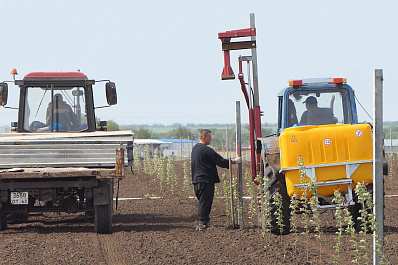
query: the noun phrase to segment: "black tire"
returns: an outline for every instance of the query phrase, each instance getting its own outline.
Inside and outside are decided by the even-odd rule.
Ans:
[[[359,220],[358,221],[358,217],[360,217],[360,213],[359,212],[362,208],[361,204],[355,203],[355,205],[349,208],[350,214],[351,212],[352,219],[354,223],[354,227],[356,231],[357,232],[361,231],[361,226],[363,222]]]
[[[383,149],[383,174],[384,176],[388,176],[389,174],[389,164],[387,159],[385,155],[385,151],[383,147]]]
[[[108,190],[107,194],[108,198],[107,197],[108,204],[102,205],[95,205],[94,208],[94,231],[100,234],[109,234],[111,233],[113,213],[113,195],[114,183],[113,179],[108,179],[106,182],[102,183],[102,187],[106,187]]]
[[[7,229],[7,214],[0,210],[0,231],[3,231]]]
[[[28,213],[24,213],[16,212],[18,213],[13,213],[7,214],[7,223],[10,224],[17,224],[26,223],[28,221],[29,215]]]
[[[95,205],[94,225],[94,230],[99,234],[110,234],[111,232],[112,222],[111,205],[97,205],[96,207]]]
[[[260,172],[260,176],[262,177],[266,176],[269,180],[270,201],[270,205],[272,205],[270,212],[271,216],[271,233],[279,235],[280,233],[280,229],[277,222],[277,217],[276,213],[277,207],[273,205],[273,198],[275,194],[279,192],[282,197],[282,221],[283,229],[282,234],[285,235],[290,233],[290,198],[287,191],[284,174],[276,173],[272,166],[268,162],[266,155],[262,154],[261,167]],[[265,222],[261,222],[262,225]]]

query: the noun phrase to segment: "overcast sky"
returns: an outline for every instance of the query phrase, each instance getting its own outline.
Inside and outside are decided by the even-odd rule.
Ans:
[[[242,111],[242,122],[247,122],[247,113],[238,80],[221,82],[223,59],[220,40],[216,37],[219,32],[250,27],[250,13],[254,13],[256,22],[260,105],[265,114],[261,122],[277,122],[277,93],[289,84],[287,80],[316,77],[346,77],[361,103],[372,116],[373,110],[373,69],[383,69],[384,79],[384,121],[398,120],[397,109],[398,60],[398,2],[385,0],[376,1],[366,0],[303,1],[264,0],[254,1],[216,0],[189,1],[143,0],[85,1],[21,0],[0,2],[1,19],[0,80],[11,80],[10,69],[17,68],[20,78],[31,71],[73,71],[79,69],[91,79],[109,79],[116,82],[118,93],[118,105],[97,111],[97,116],[104,120],[113,120],[120,124],[235,123],[235,101],[241,101]],[[0,124],[9,124],[16,119],[18,111],[0,108]],[[238,73],[238,55],[250,55],[250,50],[231,51],[231,62],[234,72]],[[97,106],[105,105],[104,84],[99,84],[94,88],[99,92],[95,100]],[[17,106],[17,89],[11,84],[9,94],[9,106]],[[370,121],[369,117],[359,107],[359,121]]]

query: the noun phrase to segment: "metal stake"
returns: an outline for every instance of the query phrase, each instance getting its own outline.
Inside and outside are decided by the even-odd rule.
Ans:
[[[239,228],[242,229],[244,228],[243,221],[243,187],[242,168],[242,164],[237,164],[237,173],[239,181],[239,187],[238,185],[239,193],[239,199],[240,207],[238,207],[238,220]],[[240,105],[240,101],[236,101],[236,157],[242,157],[241,146],[241,122]]]
[[[376,221],[376,229],[373,240],[373,264],[380,264],[383,246],[384,212],[384,194],[383,157],[383,71],[377,68],[374,72],[374,97],[373,118],[374,122],[373,127],[373,183],[374,186],[373,193],[374,210]]]

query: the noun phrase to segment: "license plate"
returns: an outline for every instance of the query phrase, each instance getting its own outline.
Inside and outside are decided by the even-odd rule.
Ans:
[[[15,205],[28,204],[28,192],[11,192],[11,204]]]

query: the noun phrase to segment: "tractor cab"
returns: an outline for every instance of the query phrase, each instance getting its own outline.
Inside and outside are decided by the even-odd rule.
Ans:
[[[20,95],[18,113],[18,122],[13,124],[14,130],[20,132],[80,132],[87,131],[91,132],[96,130],[96,123],[94,110],[93,87],[96,81],[88,79],[86,75],[77,71],[75,72],[32,72],[24,76],[23,80],[15,80],[14,82],[20,89]],[[106,93],[108,105],[114,105],[117,103],[115,83],[107,81],[106,86]],[[3,83],[1,104],[4,106],[7,101],[7,84]]]
[[[281,91],[278,95],[279,104],[278,123],[278,135],[286,128],[295,126],[310,125],[345,124],[354,124],[358,122],[354,93],[352,88],[346,84],[346,78],[324,78],[320,79],[309,79],[289,81],[289,86]]]

